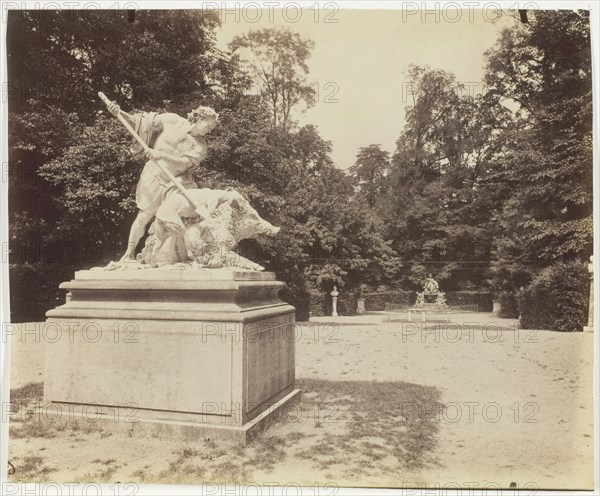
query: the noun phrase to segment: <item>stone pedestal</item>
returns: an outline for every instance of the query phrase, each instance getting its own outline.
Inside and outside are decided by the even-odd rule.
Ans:
[[[436,302],[437,298],[437,294],[429,294],[425,293],[424,296],[424,302],[428,304],[433,304]]]
[[[499,300],[495,300],[494,299],[493,304],[492,316],[496,317],[500,317],[499,316],[501,312],[501,304]]]
[[[88,270],[76,272],[75,279],[59,286],[72,294],[67,303],[47,312],[46,335],[53,336],[52,326],[60,338],[46,344],[44,400],[51,403],[57,415],[102,421],[107,428],[126,431],[131,435],[141,432],[183,436],[187,438],[227,438],[244,444],[278,415],[286,412],[292,402],[299,399],[299,390],[295,389],[295,349],[294,308],[280,300],[276,294],[285,284],[275,280],[274,273],[223,270],[178,270],[157,268],[125,271]]]
[[[359,298],[357,301],[357,307],[356,314],[359,315],[363,315],[366,313],[365,300],[364,298]]]

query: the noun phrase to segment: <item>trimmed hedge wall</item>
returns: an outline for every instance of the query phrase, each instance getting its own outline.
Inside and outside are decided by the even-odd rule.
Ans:
[[[314,316],[322,316],[326,315],[325,312],[325,305],[326,297],[324,292],[314,291],[316,290],[310,290],[310,308],[309,315]]]
[[[408,307],[412,307],[416,300],[416,291],[391,291],[369,292],[364,293],[366,311],[384,311],[387,303]],[[478,311],[485,312],[491,312],[493,307],[493,293],[489,292],[465,291],[446,292],[446,298],[449,305],[477,305]],[[331,315],[331,297],[328,292],[311,291],[310,306],[311,316],[326,316]],[[340,295],[338,299],[338,315],[356,315],[357,290],[340,290]]]
[[[589,297],[589,276],[585,265],[579,262],[560,262],[544,269],[535,276],[530,285],[521,292],[518,299],[521,312],[520,326],[524,329],[537,329],[554,330],[567,332],[582,331],[587,322],[587,316]]]
[[[477,307],[479,312],[492,312],[493,308],[493,299],[494,295],[492,292],[476,291],[451,291],[446,293],[446,300],[449,305],[454,305],[458,306],[463,305],[477,305]]]
[[[517,297],[513,293],[504,292],[499,295],[499,300],[501,307],[499,314],[499,318],[511,318],[515,319],[519,317],[519,306]]]
[[[416,301],[416,291],[392,291],[368,293],[365,294],[365,305],[367,311],[384,311],[386,303],[391,303],[408,307],[412,307]],[[483,312],[491,312],[493,307],[493,293],[489,292],[467,291],[451,291],[445,293],[447,302],[450,306],[471,305],[477,305],[478,311]]]
[[[407,291],[395,290],[397,291],[375,292],[371,292],[365,293],[365,307],[366,311],[384,311],[385,309],[386,303],[392,303],[398,305],[405,305],[407,308],[413,306],[416,300],[416,292],[412,291]]]

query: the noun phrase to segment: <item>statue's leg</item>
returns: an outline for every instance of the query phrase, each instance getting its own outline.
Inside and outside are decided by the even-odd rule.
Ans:
[[[153,215],[147,212],[140,210],[131,227],[129,236],[127,249],[121,260],[122,262],[135,260],[135,251],[139,242],[145,233],[147,225],[149,224],[153,217]]]

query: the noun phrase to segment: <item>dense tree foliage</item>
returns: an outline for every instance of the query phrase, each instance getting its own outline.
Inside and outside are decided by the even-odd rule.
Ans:
[[[582,331],[582,323],[587,323],[587,307],[589,294],[588,273],[583,265],[575,261],[564,262],[560,261],[536,273],[531,282],[519,295],[521,311],[521,324],[524,329],[547,329],[567,332]]]
[[[387,178],[390,168],[390,163],[389,153],[381,149],[381,145],[372,145],[360,148],[354,165],[350,167],[349,171],[362,196],[367,202],[370,207],[374,207],[377,203],[379,198],[383,197],[387,191],[389,183]]]
[[[132,24],[119,14],[104,12],[84,13],[50,12],[44,20],[30,13],[11,15],[9,25],[11,44],[9,48],[11,78],[15,86],[27,86],[38,80],[55,81],[58,88],[66,88],[68,80],[78,86],[75,93],[53,99],[45,93],[11,94],[11,159],[10,212],[12,247],[25,246],[11,254],[11,276],[18,299],[28,296],[17,288],[39,277],[38,286],[48,278],[48,260],[31,248],[32,243],[44,248],[53,243],[60,247],[70,246],[81,256],[59,261],[54,286],[77,269],[100,264],[118,257],[135,212],[134,191],[141,168],[128,153],[130,139],[115,119],[107,115],[96,95],[100,89],[131,112],[148,109],[185,113],[200,102],[214,106],[220,114],[220,126],[211,134],[208,158],[192,172],[199,185],[216,188],[233,187],[243,193],[264,217],[283,228],[280,235],[261,246],[252,241],[241,244],[240,251],[276,272],[288,285],[283,296],[297,306],[299,319],[308,316],[309,289],[330,290],[332,285],[356,287],[364,274],[377,274],[391,253],[383,238],[380,222],[357,203],[351,210],[342,207],[352,202],[354,191],[349,178],[330,159],[331,144],[321,138],[315,125],[297,126],[291,111],[301,98],[307,105],[312,101],[310,88],[302,87],[312,43],[288,31],[268,30],[235,40],[236,50],[247,42],[249,48],[278,60],[276,101],[269,94],[252,95],[251,87],[255,74],[244,70],[236,53],[222,53],[213,46],[217,19],[194,11],[139,11]],[[37,318],[55,302],[59,289],[32,309],[13,299],[14,318]],[[27,165],[27,175],[12,173]],[[29,185],[22,176],[34,179]]]
[[[532,279],[546,267],[544,274],[565,272],[562,262],[583,263],[592,252],[592,110],[590,32],[587,11],[538,11],[529,15],[529,22],[503,29],[495,46],[486,53],[485,89],[478,95],[472,95],[450,73],[426,67],[410,66],[406,122],[389,165],[377,144],[361,148],[352,171],[359,197],[369,198],[368,205],[383,216],[387,229],[385,237],[399,256],[401,269],[397,281],[404,288],[415,288],[430,271],[449,289],[493,289],[511,316],[518,316],[517,300],[529,302],[544,293],[527,289]],[[578,310],[567,318],[570,331],[581,324],[586,292],[572,290],[563,306]],[[527,326],[536,325],[528,313]],[[537,324],[548,327],[547,319]]]
[[[45,102],[53,102],[65,111],[76,111],[80,117],[92,118],[97,108],[97,91],[104,91],[120,100],[127,99],[137,108],[162,106],[166,103],[186,103],[192,97],[203,96],[209,92],[219,65],[219,54],[214,48],[214,36],[218,23],[218,16],[210,11],[154,10],[136,12],[134,23],[129,21],[127,11],[70,10],[58,11],[44,10],[40,11],[13,11],[9,12],[8,45],[11,91],[9,103],[13,112],[27,108],[31,98]]]
[[[527,289],[533,277],[559,260],[576,265],[591,254],[592,103],[589,22],[586,12],[534,12],[529,23],[506,28],[487,55],[484,92],[473,96],[451,73],[427,67],[409,66],[409,104],[393,153],[364,142],[347,174],[331,160],[331,144],[322,138],[316,125],[299,126],[296,111],[314,103],[314,93],[307,81],[312,42],[289,30],[265,29],[234,38],[228,54],[215,48],[218,19],[204,11],[138,11],[132,23],[123,12],[22,12],[9,14],[9,168],[12,306],[14,319],[38,318],[61,297],[57,285],[78,269],[107,262],[119,256],[135,211],[134,190],[142,167],[128,153],[130,139],[115,119],[107,115],[95,93],[101,89],[128,111],[165,110],[183,114],[199,103],[212,106],[220,113],[219,126],[210,134],[208,158],[191,172],[201,187],[233,187],[243,193],[265,218],[283,228],[278,236],[261,244],[248,240],[239,246],[243,254],[275,271],[288,285],[281,295],[296,306],[299,320],[307,317],[311,301],[338,285],[345,295],[354,294],[360,285],[407,290],[418,289],[428,271],[441,281],[445,290],[493,291],[517,313],[518,292],[525,287],[521,302],[546,293]],[[50,246],[69,250],[70,257],[48,257]],[[585,304],[573,302],[577,318],[569,318],[569,329],[574,328]],[[564,273],[564,265],[543,274]]]
[[[540,11],[533,14],[530,24],[505,30],[494,49],[489,52],[486,79],[491,92],[503,101],[518,102],[511,132],[504,135],[507,151],[500,164],[497,180],[509,186],[510,194],[503,203],[499,216],[499,229],[494,240],[494,282],[497,287],[513,292],[525,286],[540,269],[559,261],[586,260],[592,252],[592,94],[590,33],[588,11]]]
[[[421,284],[427,272],[432,272],[442,281],[447,289],[468,289],[485,286],[486,266],[493,237],[493,211],[496,195],[487,192],[486,181],[494,161],[503,150],[498,135],[509,121],[508,109],[502,109],[492,112],[488,96],[472,96],[458,83],[453,75],[444,71],[413,66],[409,69],[411,105],[407,108],[405,128],[398,138],[390,166],[388,188],[382,198],[382,211],[388,227],[387,236],[403,262],[401,282],[414,289]]]

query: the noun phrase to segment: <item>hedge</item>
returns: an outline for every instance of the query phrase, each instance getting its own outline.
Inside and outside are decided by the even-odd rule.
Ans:
[[[587,316],[589,297],[589,276],[585,265],[580,262],[559,262],[543,270],[535,276],[530,285],[521,292],[518,299],[521,313],[520,326],[524,329],[537,329],[554,330],[567,332],[582,331],[587,322]]]
[[[517,297],[513,293],[504,292],[499,294],[499,300],[501,307],[499,314],[499,318],[511,318],[515,319],[519,317],[519,306]]]
[[[416,291],[407,291],[398,290],[394,291],[365,293],[365,306],[367,311],[384,311],[387,303],[391,303],[408,308],[413,306],[416,301]],[[482,312],[491,312],[493,308],[493,293],[489,292],[475,291],[451,291],[445,293],[447,303],[451,306],[471,306],[476,305],[478,310]]]
[[[411,291],[396,290],[392,291],[364,292],[366,311],[384,311],[388,303],[407,308],[412,307],[416,300],[416,291]],[[450,306],[477,306],[479,312],[491,312],[493,305],[493,293],[477,291],[453,291],[446,293],[446,300]],[[326,316],[331,315],[332,304],[329,292],[312,290],[310,296],[310,313],[314,316]],[[356,315],[358,290],[339,290],[338,305],[338,315]]]
[[[22,264],[9,264],[10,298],[10,304],[11,322],[21,322],[44,321],[46,312],[65,302],[66,291],[59,288],[59,284],[73,278],[74,268],[50,264],[34,263],[26,263]]]

